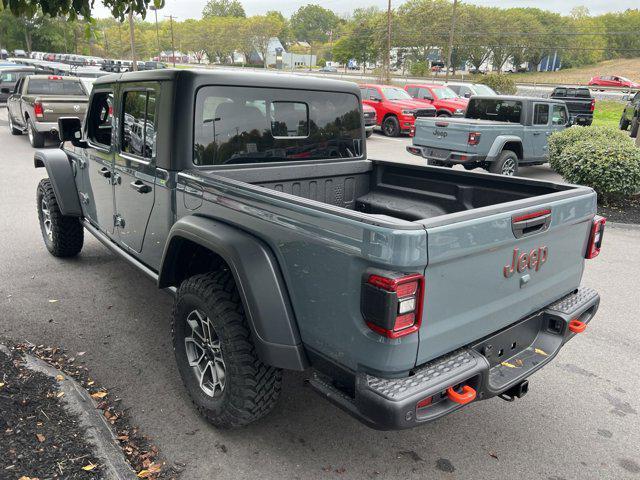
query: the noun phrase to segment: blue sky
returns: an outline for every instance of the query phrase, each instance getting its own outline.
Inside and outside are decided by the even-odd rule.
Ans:
[[[638,0],[501,0],[465,0],[465,3],[469,3],[486,6],[517,7],[537,7],[566,14],[570,12],[573,7],[587,5],[593,15],[614,11],[622,11],[629,8],[640,8]],[[285,16],[289,16],[301,6],[311,3],[316,3],[333,10],[341,16],[347,14],[354,9],[359,7],[376,6],[386,8],[387,0],[289,0],[279,3],[275,3],[264,0],[241,0],[248,15],[259,14],[278,8]],[[158,14],[167,15],[174,15],[179,19],[198,18],[207,0],[166,0],[166,8]],[[96,16],[102,17],[110,15],[104,7],[98,7],[95,12]],[[391,0],[394,8],[404,2],[400,0]]]

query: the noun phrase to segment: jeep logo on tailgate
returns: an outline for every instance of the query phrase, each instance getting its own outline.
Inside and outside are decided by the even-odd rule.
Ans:
[[[446,131],[442,130],[435,129],[432,134],[438,138],[444,138],[448,135]]]
[[[538,271],[547,260],[548,256],[548,249],[546,246],[542,246],[527,253],[527,252],[520,253],[519,248],[514,248],[511,264],[504,266],[503,273],[505,278],[510,278],[515,271],[522,274],[526,269]]]

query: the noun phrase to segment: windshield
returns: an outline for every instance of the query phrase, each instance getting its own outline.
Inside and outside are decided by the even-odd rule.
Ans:
[[[486,85],[478,84],[474,86],[477,95],[484,96],[493,96],[497,95],[495,91]]]
[[[434,88],[432,89],[438,99],[453,99],[458,98],[458,96],[454,91],[447,87],[440,87],[438,88]]]
[[[28,94],[33,95],[73,95],[84,96],[86,94],[79,80],[77,81],[45,79],[30,79],[28,87]]]
[[[384,96],[387,100],[412,100],[412,97],[405,91],[401,89],[392,87],[384,87],[381,89]]]
[[[199,165],[216,165],[310,160],[334,158],[361,157],[363,134],[358,96],[348,93],[306,91],[264,88],[226,87],[209,86],[200,89],[196,97],[194,129],[194,164]]]
[[[618,80],[624,82],[631,82],[631,80],[625,77],[618,77]]]
[[[522,110],[522,101],[510,100],[476,99],[472,98],[467,109],[466,118],[482,120],[489,120],[514,123],[520,123]]]

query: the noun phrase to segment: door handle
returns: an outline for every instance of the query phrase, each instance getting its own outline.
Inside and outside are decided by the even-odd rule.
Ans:
[[[534,137],[535,136],[537,136],[541,135],[541,132],[533,132]]]
[[[104,167],[98,171],[99,174],[105,178],[111,178],[111,172],[108,168]]]
[[[130,183],[130,187],[135,190],[139,193],[144,194],[152,192],[152,188],[139,180],[138,180]]]

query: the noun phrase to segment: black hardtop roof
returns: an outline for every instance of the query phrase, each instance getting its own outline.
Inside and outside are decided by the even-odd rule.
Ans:
[[[263,87],[313,90],[354,93],[359,94],[359,90],[356,84],[352,82],[322,78],[306,75],[275,72],[266,72],[246,71],[239,69],[162,69],[109,74],[99,78],[94,85],[99,85],[112,83],[148,81],[185,81],[200,85],[210,84],[215,85],[236,85],[250,87]]]
[[[470,100],[502,100],[513,101],[534,102],[538,102],[555,103],[564,104],[565,102],[561,100],[551,98],[533,97],[510,95],[503,95],[487,96],[475,95],[470,98]]]

